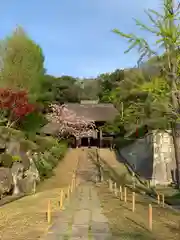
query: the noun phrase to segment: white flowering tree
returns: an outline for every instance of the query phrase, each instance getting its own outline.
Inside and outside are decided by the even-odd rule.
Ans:
[[[91,136],[93,131],[95,131],[95,122],[82,116],[77,116],[77,114],[73,111],[68,109],[66,105],[64,105],[52,104],[50,107],[52,111],[51,112],[47,114],[47,119],[52,123],[59,124],[59,135],[61,136],[68,135],[72,135],[78,138],[85,136]]]

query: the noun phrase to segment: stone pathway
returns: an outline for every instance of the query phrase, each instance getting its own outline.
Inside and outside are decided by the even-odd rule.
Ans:
[[[78,240],[82,239],[85,240],[107,240],[112,239],[109,229],[108,222],[107,218],[103,215],[98,196],[94,187],[92,184],[86,184],[88,183],[80,185],[76,190],[76,192],[72,197],[70,203],[67,205],[65,210],[59,214],[58,218],[54,224],[49,230],[48,234],[44,240],[71,240],[69,239]]]
[[[70,239],[79,240],[81,239],[86,240],[107,240],[112,239],[108,224],[108,219],[103,215],[98,196],[96,190],[94,186],[94,181],[97,174],[97,170],[95,166],[92,162],[88,157],[88,150],[82,150],[79,163],[77,174],[77,179],[81,184],[78,186],[68,202],[66,200],[65,210],[58,213],[57,219],[53,225],[49,230],[48,234],[44,240],[72,240]]]

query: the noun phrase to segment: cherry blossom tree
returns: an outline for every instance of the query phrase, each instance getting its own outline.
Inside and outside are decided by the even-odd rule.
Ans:
[[[77,114],[73,111],[68,109],[66,105],[62,105],[52,104],[50,107],[52,111],[46,115],[48,120],[49,121],[56,124],[58,123],[59,125],[59,135],[72,135],[78,138],[85,136],[91,136],[92,134],[95,130],[95,125],[94,121],[86,118],[82,116],[77,116]]]

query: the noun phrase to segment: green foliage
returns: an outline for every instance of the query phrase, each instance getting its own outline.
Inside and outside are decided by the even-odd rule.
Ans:
[[[13,159],[11,155],[6,153],[2,153],[0,156],[0,166],[7,168],[11,168],[13,163]]]
[[[24,139],[20,141],[20,147],[21,151],[26,152],[30,150],[33,151],[37,151],[39,147],[37,144],[32,141],[27,139]]]
[[[152,23],[152,27],[147,26],[137,20],[135,20],[137,26],[146,31],[150,32],[158,38],[158,39],[155,43],[153,50],[146,40],[133,34],[126,34],[116,29],[112,31],[129,42],[129,47],[125,52],[127,53],[134,48],[138,49],[140,55],[138,65],[143,71],[140,68],[133,72],[126,72],[124,80],[120,83],[118,87],[114,92],[115,100],[117,105],[122,102],[124,103],[123,114],[123,120],[125,128],[129,133],[127,134],[130,135],[138,128],[140,128],[146,125],[150,128],[167,128],[171,122],[179,120],[179,99],[178,61],[179,51],[177,51],[180,41],[180,26],[176,24],[175,20],[179,19],[179,9],[175,9],[171,0],[163,0],[164,8],[164,13],[162,14],[150,9],[146,13]],[[165,51],[164,55],[160,57],[158,55],[158,51],[159,47],[163,47]],[[145,65],[141,64],[144,59],[148,59],[148,61]]]
[[[43,155],[39,155],[39,157],[38,161],[34,162],[36,163],[36,166],[40,174],[41,179],[47,178],[51,176],[52,176],[53,165],[45,159]]]
[[[58,143],[58,141],[52,137],[44,137],[36,135],[35,139],[34,140],[35,143],[39,146],[39,150],[42,152],[46,151],[47,149],[47,151],[51,149],[52,147],[57,145]]]
[[[64,156],[67,150],[67,143],[64,141],[59,142],[61,143],[57,143],[53,146],[47,151],[47,150],[43,153],[45,154],[39,154],[39,157],[37,162],[36,160],[36,165],[40,173],[41,178],[45,178],[50,177],[53,173],[53,169]]]
[[[20,129],[26,132],[26,134],[31,134],[35,133],[34,134],[38,132],[41,128],[43,126],[48,122],[44,115],[40,112],[36,112],[38,111],[31,113],[24,117],[21,123],[20,124]]]
[[[21,157],[18,155],[13,155],[12,157],[12,161],[15,162],[20,162],[21,161]]]
[[[120,81],[121,82],[124,78],[124,70],[120,70],[118,69],[111,73],[102,74],[96,78],[100,81],[100,85],[99,96],[100,102],[108,103],[112,103],[114,99],[113,91],[118,87]]]
[[[44,58],[41,47],[34,42],[34,41],[30,39],[21,27],[18,27],[13,33],[13,34],[2,41],[1,46],[1,56],[2,64],[0,85],[4,87],[9,87],[12,89],[24,89],[28,91],[33,99],[36,99],[41,87],[45,70],[43,65],[44,63]]]
[[[1,128],[0,126],[0,132],[1,138],[7,140],[5,141],[9,141],[11,139],[18,139],[18,140],[26,138],[25,137],[25,136],[24,132],[23,132],[19,130],[15,130],[17,129],[2,126]]]
[[[61,157],[61,154],[64,154],[62,152],[62,148],[58,146],[53,146],[50,150],[50,151],[53,156],[57,158]]]
[[[65,102],[79,102],[80,92],[80,86],[75,78],[68,76],[63,76],[58,78],[48,75],[47,74],[44,78],[44,80],[42,86],[42,92],[38,100],[39,102],[43,102],[45,105],[49,103],[50,102],[60,102],[58,103]]]
[[[135,139],[136,138],[132,139],[127,139],[123,137],[118,137],[114,139],[114,143],[118,148],[119,149],[120,149],[131,144],[132,142],[133,144],[133,142]]]
[[[84,79],[80,81],[79,79],[78,83],[80,87],[80,100],[98,100],[99,96],[98,96],[100,89],[100,82],[97,78],[93,79],[89,78],[91,79]]]

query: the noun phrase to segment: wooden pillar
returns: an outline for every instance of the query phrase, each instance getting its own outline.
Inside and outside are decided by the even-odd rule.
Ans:
[[[81,138],[76,138],[76,148],[80,147],[81,143]]]
[[[110,137],[110,150],[112,150],[113,146],[112,148],[113,141],[112,137],[111,139]]]
[[[88,137],[88,148],[90,148],[90,137]]]
[[[75,142],[76,144],[76,148],[78,148],[78,138],[77,137]]]
[[[99,133],[99,146],[101,149],[102,145],[102,130],[100,128]]]

